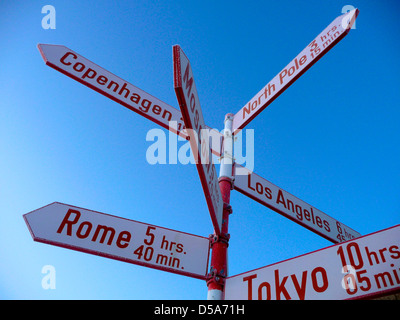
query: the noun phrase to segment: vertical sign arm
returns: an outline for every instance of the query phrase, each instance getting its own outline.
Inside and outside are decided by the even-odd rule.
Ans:
[[[221,233],[220,235],[212,235],[212,250],[210,271],[207,282],[208,290],[207,300],[223,300],[224,285],[225,279],[228,276],[227,271],[227,249],[230,236],[228,232],[229,215],[233,212],[230,205],[230,193],[232,189],[233,179],[232,171],[233,165],[233,145],[232,130],[233,114],[227,114],[225,118],[224,137],[224,149],[221,156],[221,161],[219,183],[220,190],[222,195],[223,205],[223,213]]]

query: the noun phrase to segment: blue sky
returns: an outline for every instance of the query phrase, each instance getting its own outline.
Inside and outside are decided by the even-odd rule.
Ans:
[[[157,125],[45,65],[36,46],[40,43],[65,45],[88,59],[173,106],[179,108],[173,87],[172,46],[178,43],[190,58],[206,124],[222,130],[224,115],[229,112],[235,113],[244,105],[321,32],[349,4],[360,9],[355,29],[247,126],[255,131],[255,172],[261,176],[361,233],[365,235],[400,223],[400,158],[399,101],[400,45],[398,39],[400,30],[398,1],[240,1],[58,1],[2,1],[0,5],[0,29],[2,36],[0,62],[0,299],[206,299],[207,289],[204,281],[34,242],[22,217],[26,213],[56,201],[207,237],[213,230],[195,165],[150,165],[146,160],[146,151],[153,142],[146,141],[146,133]],[[330,242],[235,191],[231,192],[233,212],[230,218],[229,274],[233,275],[329,246]],[[56,30],[46,30],[41,27],[42,6],[52,4],[56,10]],[[46,290],[41,287],[42,268],[50,264],[56,269],[56,290]]]

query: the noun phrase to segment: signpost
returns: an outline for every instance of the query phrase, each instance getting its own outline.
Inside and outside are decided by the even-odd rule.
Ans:
[[[334,299],[338,300],[349,299],[371,298],[400,291],[400,224],[393,227],[365,236],[284,261],[227,278],[225,286],[225,299],[264,300],[288,300],[292,299],[305,300]]]
[[[180,111],[124,80],[94,63],[68,48],[61,45],[39,44],[38,47],[43,59],[47,65],[79,82],[113,100],[118,103],[169,130],[187,139],[187,135]],[[214,154],[220,157],[222,135],[216,130],[206,127],[209,131],[212,141],[211,147]]]
[[[252,199],[273,210],[327,239],[335,243],[353,239],[361,235],[352,229],[289,193],[256,174],[235,163],[235,172],[239,169],[241,174],[235,176],[234,188]],[[247,175],[243,173],[247,171]]]
[[[349,33],[351,27],[354,23],[359,11],[357,8],[347,13],[338,17],[330,24],[293,60],[261,90],[240,110],[235,114],[233,122],[233,130],[234,134],[243,128],[271,103],[295,81],[332,48]]]
[[[189,60],[177,44],[173,49],[174,81],[174,87],[187,131],[190,137],[190,143],[205,196],[210,213],[215,232],[220,235],[222,227],[222,219],[223,203],[218,181],[216,170],[211,158],[209,143],[209,136],[207,128],[205,124],[193,75]]]
[[[45,243],[126,262],[201,279],[205,279],[207,274],[209,251],[209,239],[207,238],[118,217],[61,203],[55,202],[24,215],[24,218],[34,240]]]
[[[233,165],[233,145],[232,134],[242,129],[349,32],[358,14],[358,8],[337,18],[235,115],[227,113],[223,134],[206,126],[203,116],[190,62],[178,45],[173,47],[174,86],[181,112],[99,66],[68,48],[60,45],[39,44],[38,48],[47,65],[128,108],[163,127],[189,140],[215,232],[211,238],[202,237],[56,202],[26,214],[24,218],[34,240],[40,242],[201,279],[207,281],[209,299],[241,299],[302,299],[355,299],[369,297],[400,291],[400,225],[362,237],[357,232],[238,164]],[[229,241],[228,226],[229,215],[232,211],[230,204],[230,193],[233,188],[321,236],[337,244],[333,246],[278,263],[228,278],[227,249]],[[221,157],[220,175],[218,179],[211,152]],[[207,272],[211,246],[212,250],[210,273]]]

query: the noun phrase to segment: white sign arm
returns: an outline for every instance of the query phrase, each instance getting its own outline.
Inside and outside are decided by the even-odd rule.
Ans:
[[[204,120],[190,62],[180,47],[177,45],[173,47],[174,79],[174,87],[176,94],[187,130],[190,137],[190,144],[195,159],[198,172],[206,199],[212,221],[216,234],[221,234],[222,224],[223,202],[218,182],[218,178],[214,164],[210,156],[210,152],[208,130],[204,130],[205,126]]]
[[[359,12],[357,8],[345,14],[338,17],[326,28],[292,61],[261,90],[241,109],[235,114],[233,122],[233,130],[234,134],[243,128],[271,103],[295,81],[341,40],[348,34]]]
[[[239,165],[235,163],[235,174],[234,189],[291,220],[334,243],[341,242],[359,237],[359,233],[302,200],[298,198],[267,180]]]
[[[180,111],[117,76],[94,63],[68,48],[61,45],[39,44],[38,47],[43,59],[47,65],[60,72],[109,98],[131,110],[167,129],[185,138],[188,138],[182,116]],[[222,140],[222,134],[216,130],[206,126],[212,138],[212,151],[215,155],[220,156]]]
[[[205,279],[208,267],[209,247],[209,238],[202,237],[136,221],[56,202],[28,213],[23,216],[33,238],[36,241],[117,260],[201,279]]]

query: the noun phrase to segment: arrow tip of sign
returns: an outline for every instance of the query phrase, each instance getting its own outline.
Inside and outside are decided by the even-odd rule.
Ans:
[[[176,89],[181,87],[182,85],[180,79],[180,75],[179,68],[176,67],[180,65],[180,55],[181,49],[179,45],[174,45],[173,48],[173,56],[174,74],[174,88]]]
[[[354,9],[345,14],[345,17],[349,17],[349,18],[347,22],[346,32],[348,33],[351,29],[354,24],[357,17],[359,13],[359,9],[357,8]],[[343,21],[342,19],[342,25],[344,29],[343,23]]]
[[[43,44],[37,44],[37,47],[41,55],[43,60],[47,63],[47,59],[44,53],[43,47],[47,45]]]
[[[46,52],[49,56],[49,50],[53,50],[58,48],[62,48],[64,50],[71,50],[66,47],[62,45],[44,44],[39,43],[38,45],[37,43],[37,47],[42,57],[46,64],[46,65],[50,65],[50,63],[47,57],[46,56]]]

